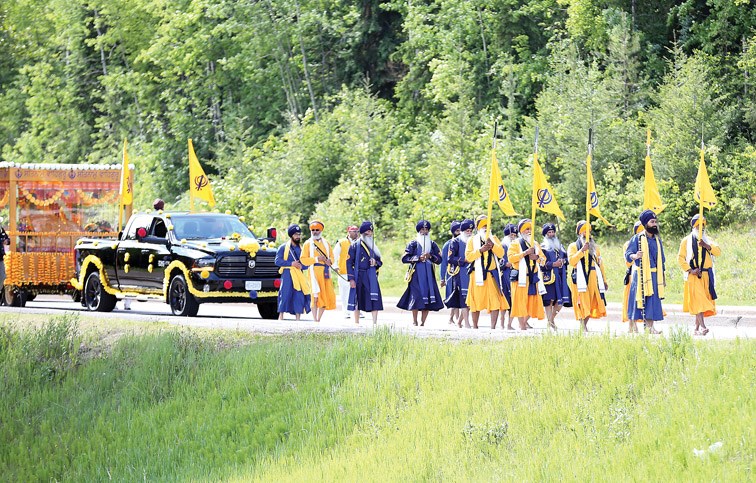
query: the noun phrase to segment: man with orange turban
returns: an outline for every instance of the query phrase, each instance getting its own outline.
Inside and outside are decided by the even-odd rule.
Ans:
[[[572,303],[575,316],[580,322],[582,331],[587,333],[587,323],[590,318],[599,318],[607,316],[604,294],[607,288],[600,251],[593,238],[587,239],[587,235],[590,231],[591,227],[584,219],[577,223],[576,233],[579,238],[568,246],[568,256],[569,264],[572,268],[572,272],[568,282],[572,293]]]
[[[501,287],[501,279],[499,263],[499,258],[504,256],[504,249],[496,236],[489,232],[489,221],[485,215],[479,215],[475,222],[477,233],[466,242],[465,260],[473,265],[473,270],[470,279],[466,302],[472,314],[473,328],[477,329],[480,311],[489,310],[491,318],[491,328],[495,330],[499,311],[510,309]]]
[[[694,335],[706,335],[709,331],[704,322],[704,317],[716,315],[716,297],[713,258],[721,255],[721,249],[718,244],[709,238],[705,232],[706,220],[696,215],[691,220],[691,233],[682,240],[678,254],[678,263],[683,272],[684,283],[683,302],[683,310],[695,316],[696,322]],[[699,240],[699,233],[702,235]]]
[[[508,252],[508,259],[512,265],[511,284],[511,296],[512,302],[511,317],[518,317],[520,330],[525,330],[532,328],[528,323],[529,318],[534,317],[540,320],[546,318],[543,304],[542,295],[546,293],[546,289],[540,277],[540,265],[544,263],[546,259],[539,244],[534,242],[531,237],[532,223],[530,219],[523,219],[518,224],[519,237],[510,244]]]
[[[333,263],[333,253],[329,244],[322,235],[324,224],[320,221],[312,221],[309,225],[311,238],[304,242],[302,249],[302,262],[309,267],[309,274],[311,290],[312,310],[315,322],[319,322],[325,310],[332,310],[336,308],[336,298],[331,277],[331,267]]]

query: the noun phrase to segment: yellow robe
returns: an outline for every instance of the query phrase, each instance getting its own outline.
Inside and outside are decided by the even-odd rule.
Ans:
[[[476,285],[474,271],[470,273],[470,278],[466,303],[472,312],[478,312],[484,310],[495,311],[509,309],[509,305],[506,300],[495,279],[499,274],[498,268],[495,260],[492,260],[490,269],[486,275],[483,286]],[[484,254],[474,248],[473,237],[469,239],[466,245],[465,257],[468,262],[472,264],[478,259],[485,255],[481,261],[485,271],[487,258],[491,252],[500,259],[504,254],[504,249],[499,240],[494,235],[492,239],[494,243],[492,249]]]
[[[545,318],[542,296],[537,294],[533,295],[528,295],[528,287],[519,287],[517,280],[511,282],[511,293],[512,307],[510,313],[512,317],[534,317],[540,320]],[[524,255],[520,245],[520,238],[518,237],[509,245],[508,252],[508,258],[513,270],[518,270],[519,264]],[[546,258],[542,251],[540,246],[536,244],[536,252],[539,256],[537,261],[540,266],[545,263]]]
[[[328,256],[326,257],[333,260],[333,255],[331,247],[326,247],[321,240],[315,241],[311,238],[304,242],[302,250],[301,260],[303,264],[308,265],[310,270],[314,270],[314,278],[318,285],[320,292],[317,294],[313,293],[311,297],[313,309],[315,306],[328,310],[332,310],[336,308],[336,298],[333,283],[333,278],[325,279],[325,270],[331,270],[326,266],[316,266],[313,264],[318,263],[317,257],[323,255],[316,248],[314,251],[314,257],[310,257],[310,245],[314,242],[319,249]]]
[[[703,272],[700,279],[696,276],[690,274],[684,283],[683,300],[683,311],[687,312],[693,315],[701,313],[706,317],[717,315],[715,302],[711,297],[709,290],[709,285],[710,281],[708,272]],[[678,253],[678,264],[683,272],[687,272],[690,268],[686,258],[687,252],[687,245],[691,235],[689,235],[682,240]],[[721,252],[719,245],[710,240],[711,249],[707,254],[703,266],[705,270],[713,267],[711,256],[720,256]],[[696,251],[699,247],[693,247]]]
[[[600,295],[596,270],[601,270],[604,281],[606,281],[606,277],[603,269],[603,265],[601,262],[595,269],[591,270],[588,276],[586,292],[579,293],[576,284],[573,284],[571,275],[567,277],[571,290],[574,312],[577,320],[581,320],[587,318],[598,318],[607,316],[606,307]],[[588,252],[579,253],[576,243],[571,243],[568,248],[568,258],[569,264],[572,269],[582,270],[582,261],[585,257],[587,265]],[[596,246],[596,258],[600,259],[600,249]]]

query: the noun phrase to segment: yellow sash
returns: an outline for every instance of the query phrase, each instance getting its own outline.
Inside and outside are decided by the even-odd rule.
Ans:
[[[309,295],[311,291],[309,279],[304,275],[303,271],[292,266],[280,267],[279,274],[283,274],[284,270],[289,269],[292,280],[294,290],[303,292],[304,295]],[[288,261],[291,245],[291,240],[285,245],[283,259]]]
[[[662,253],[660,240],[658,236],[654,236],[657,246],[657,253],[656,268],[652,269],[650,265],[650,257],[648,240],[646,235],[639,237],[642,254],[641,266],[643,275],[642,286],[642,291],[640,285],[636,291],[636,302],[639,308],[644,308],[644,298],[654,294],[654,289],[652,277],[652,272],[657,271],[657,283],[656,292],[660,299],[665,297],[665,290]]]

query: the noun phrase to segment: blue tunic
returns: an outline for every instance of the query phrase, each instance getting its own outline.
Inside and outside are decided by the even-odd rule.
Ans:
[[[510,308],[512,303],[511,298],[511,281],[510,279],[511,275],[512,267],[505,267],[508,262],[508,247],[505,245],[501,245],[504,249],[504,253],[503,257],[499,260],[500,274],[501,278],[499,284],[502,290],[502,293],[505,297]]]
[[[302,314],[310,312],[310,295],[306,295],[301,291],[294,289],[290,269],[284,269],[281,275],[281,284],[278,295],[278,313]],[[276,254],[275,261],[276,266],[281,267],[291,267],[292,262],[301,260],[301,247],[297,245],[292,244],[288,255],[288,258],[284,259],[284,252],[287,244],[279,246]]]
[[[545,306],[551,305],[554,300],[559,305],[567,306],[568,307],[572,306],[571,295],[567,281],[567,272],[568,260],[567,253],[562,249],[558,250],[546,249],[543,244],[541,247],[546,258],[546,262],[541,268],[543,279],[547,293],[542,295],[543,302]],[[553,263],[560,259],[564,262],[561,268],[554,267]],[[552,277],[554,282],[548,283]]]
[[[360,240],[349,247],[349,258],[347,262],[347,271],[348,279],[356,281],[356,288],[350,288],[348,311],[359,310],[369,312],[383,310],[382,297],[377,278],[377,269],[382,266],[381,258],[375,254],[373,248],[366,245],[364,241]],[[370,257],[377,261],[375,266],[370,267]]]
[[[640,244],[639,237],[647,235],[644,233],[633,235],[625,252],[625,258],[628,263],[633,263],[637,266],[633,273],[629,292],[628,303],[628,310],[627,315],[629,320],[643,320],[643,313],[641,308],[637,307],[636,294],[640,270],[641,260],[633,260],[629,257],[639,251]],[[654,292],[653,294],[644,298],[645,318],[647,320],[656,321],[663,320],[663,312],[661,300],[657,292],[658,271],[652,271],[651,275]],[[652,270],[657,268],[657,249],[656,238],[648,238],[650,265]],[[666,260],[662,242],[662,274],[666,264]]]
[[[435,242],[431,241],[430,259],[423,262],[419,261],[419,257],[424,252],[418,241],[414,240],[407,245],[401,263],[414,264],[414,272],[404,293],[397,304],[397,307],[406,310],[428,310],[437,311],[444,307],[443,301],[439,292],[435,278],[433,264],[439,264],[441,260],[440,250]]]
[[[451,240],[449,250],[448,263],[457,273],[451,277],[447,284],[452,286],[449,294],[445,299],[445,303],[448,308],[468,308],[466,302],[470,278],[469,271],[470,265],[465,258],[466,244],[458,237]]]
[[[451,283],[451,279],[448,274],[448,266],[449,248],[453,239],[453,238],[446,242],[441,250],[441,262],[439,266],[439,282],[446,282],[445,289],[444,300],[448,299],[451,293],[452,289]]]

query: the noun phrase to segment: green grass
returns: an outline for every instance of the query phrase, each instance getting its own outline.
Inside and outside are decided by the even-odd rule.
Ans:
[[[722,254],[715,262],[717,285],[718,303],[722,305],[753,305],[756,301],[752,287],[756,286],[756,270],[753,265],[756,260],[756,229],[749,227],[745,229],[732,228],[721,232],[712,233],[714,240],[718,242],[722,249]],[[406,241],[385,241],[379,245],[383,252],[384,265],[381,269],[380,278],[381,287],[384,295],[395,296],[401,295],[407,286],[404,280],[407,265],[400,263]],[[623,280],[625,272],[623,246],[626,240],[607,240],[598,238],[603,257],[610,289],[607,293],[607,301],[621,303],[623,294]],[[677,264],[677,255],[682,235],[669,235],[664,237],[667,262],[667,287],[665,299],[667,303],[681,304],[683,283],[682,273]],[[445,232],[444,237],[436,240],[440,247],[447,240]],[[573,240],[563,237],[562,241],[566,246]]]
[[[552,337],[520,338],[499,342],[453,342],[403,337],[382,329],[369,336],[309,336],[261,338],[242,333],[160,329],[111,337],[120,330],[96,334],[81,330],[75,318],[57,318],[32,330],[7,323],[0,326],[0,472],[5,480],[210,480],[325,481],[508,480],[746,481],[753,479],[756,408],[754,397],[756,347],[752,341],[695,342],[683,331],[666,338]],[[722,441],[720,450],[698,457],[692,451]]]

